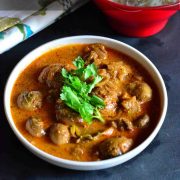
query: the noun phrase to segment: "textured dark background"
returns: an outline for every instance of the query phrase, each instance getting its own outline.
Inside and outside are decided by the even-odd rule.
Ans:
[[[172,18],[164,30],[160,33],[152,37],[146,38],[132,38],[124,37],[111,30],[102,14],[94,7],[92,3],[88,3],[88,4],[62,19],[46,29],[2,55],[0,55],[0,109],[0,167],[0,179],[57,179],[82,179],[86,180],[91,179],[120,179],[124,180],[133,179],[155,179],[159,180],[180,179],[180,78],[180,11]],[[164,123],[159,133],[152,143],[138,156],[124,164],[104,170],[88,172],[74,171],[60,168],[47,163],[32,155],[17,139],[10,128],[5,117],[3,107],[3,93],[5,84],[9,74],[13,68],[21,58],[35,48],[49,41],[66,36],[79,35],[86,35],[86,34],[106,36],[122,41],[136,48],[149,57],[159,70],[161,73],[166,83],[169,99],[169,105],[167,115]]]

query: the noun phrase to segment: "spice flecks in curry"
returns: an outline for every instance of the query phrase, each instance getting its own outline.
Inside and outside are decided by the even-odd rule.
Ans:
[[[18,77],[14,85],[11,96],[11,111],[15,124],[18,129],[27,140],[35,146],[48,153],[61,158],[80,161],[94,161],[118,156],[124,154],[141,143],[147,137],[158,122],[160,111],[160,105],[159,94],[154,82],[145,70],[131,58],[121,53],[107,47],[101,44],[76,44],[57,48],[46,53],[31,63]],[[94,118],[90,125],[84,121],[80,114],[69,107],[60,99],[60,93],[65,81],[61,75],[62,67],[69,72],[77,68],[73,65],[73,60],[79,56],[83,58],[86,66],[93,63],[97,68],[98,73],[103,79],[92,89],[91,96],[96,96],[102,99],[105,103],[105,107],[99,111],[105,122],[103,123]],[[92,83],[93,77],[86,80],[86,83]]]

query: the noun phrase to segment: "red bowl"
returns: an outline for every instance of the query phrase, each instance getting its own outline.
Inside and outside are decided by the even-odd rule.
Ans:
[[[108,20],[109,23],[113,29],[120,33],[128,36],[139,37],[145,37],[153,35],[157,33],[163,29],[167,23],[170,17],[174,14],[179,10],[180,10],[180,1],[176,3],[168,5],[151,7],[137,7],[122,5],[123,4],[113,2],[109,0],[94,0],[95,4],[99,7],[106,16]]]

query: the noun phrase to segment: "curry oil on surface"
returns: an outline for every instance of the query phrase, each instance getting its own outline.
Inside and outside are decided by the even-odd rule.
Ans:
[[[99,160],[97,152],[98,144],[107,138],[103,136],[95,141],[90,141],[82,144],[70,143],[58,146],[51,142],[48,136],[44,136],[40,138],[34,137],[29,134],[25,128],[26,119],[33,116],[37,116],[42,118],[45,124],[48,133],[48,129],[56,120],[55,109],[55,105],[52,103],[48,103],[44,97],[43,108],[35,111],[25,111],[17,107],[17,98],[20,93],[24,91],[28,91],[37,90],[41,91],[45,98],[48,94],[48,90],[49,90],[47,86],[38,82],[38,77],[43,68],[48,65],[55,63],[59,63],[64,67],[69,70],[74,68],[72,62],[78,55],[82,56],[84,47],[87,45],[80,45],[76,44],[57,48],[44,54],[33,62],[20,74],[15,83],[12,91],[11,98],[11,111],[15,124],[18,129],[27,140],[32,144],[42,150],[48,153],[61,158],[73,160],[84,161],[92,161]],[[147,72],[138,64],[131,58],[121,53],[106,47],[108,54],[108,59],[107,57],[104,67],[107,64],[114,64],[116,67],[116,63],[120,61],[135,74],[138,76],[142,76],[145,82],[147,82],[151,87],[153,91],[153,97],[151,101],[143,104],[142,107],[141,114],[148,113],[150,116],[150,124],[147,128],[141,129],[136,128],[132,131],[115,131],[112,136],[125,136],[133,139],[135,143],[133,147],[135,147],[148,137],[151,132],[158,122],[159,117],[160,113],[160,99],[159,94],[157,88]],[[86,127],[87,128],[80,127],[81,134],[96,134],[97,132],[101,132],[108,128],[110,120],[105,118],[108,124],[103,124],[98,121],[94,121],[91,125]],[[109,83],[112,81],[110,78]],[[106,115],[104,112],[104,118]],[[83,147],[83,153],[81,152]]]

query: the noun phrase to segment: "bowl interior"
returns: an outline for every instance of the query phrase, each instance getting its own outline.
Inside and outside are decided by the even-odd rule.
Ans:
[[[31,52],[20,61],[13,70],[8,79],[5,90],[4,99],[4,104],[6,116],[9,123],[11,127],[15,134],[22,143],[33,153],[39,157],[53,164],[63,167],[71,169],[84,170],[93,170],[102,169],[114,166],[122,163],[132,158],[138,154],[147,147],[154,138],[158,132],[164,120],[167,108],[167,94],[165,86],[162,78],[156,67],[152,64],[150,60],[141,53],[135,49],[121,42],[111,39],[103,37],[95,36],[76,36],[74,37],[64,38],[53,41],[46,44],[38,48]],[[148,138],[138,146],[127,153],[121,156],[111,159],[94,162],[81,162],[62,159],[51,155],[37,148],[25,139],[17,129],[15,125],[11,114],[10,107],[10,98],[12,89],[15,82],[21,72],[30,64],[37,58],[46,52],[52,49],[69,44],[82,44],[97,43],[102,43],[131,57],[134,59],[146,69],[153,79],[158,88],[160,93],[161,105],[161,115],[158,123],[154,131],[150,134]]]

